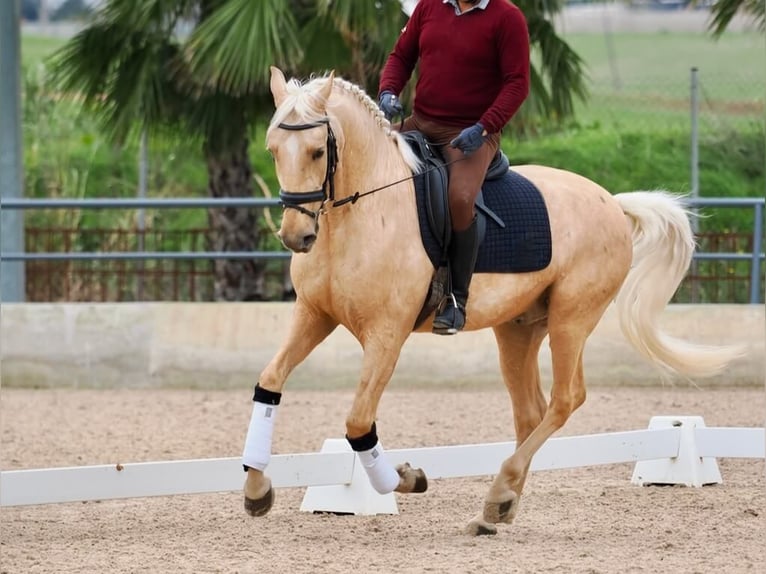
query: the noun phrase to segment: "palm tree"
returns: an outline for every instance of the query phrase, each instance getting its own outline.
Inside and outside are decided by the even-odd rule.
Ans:
[[[235,1],[207,0],[108,0],[84,30],[69,41],[50,61],[54,80],[64,92],[80,94],[98,115],[104,128],[117,143],[139,130],[189,134],[200,140],[208,170],[208,191],[211,197],[252,197],[252,168],[248,153],[250,129],[258,119],[267,116],[271,107],[267,84],[268,65],[275,62],[289,67],[301,55],[295,22],[286,3],[281,0]],[[255,211],[244,208],[209,209],[210,248],[217,251],[256,251],[259,239]],[[263,263],[239,260],[216,260],[215,300],[251,300],[264,298]],[[226,57],[235,57],[242,68],[248,70],[247,77],[220,74]]]
[[[563,9],[566,0],[515,0],[517,5],[525,15],[528,25],[533,61],[531,68],[531,85],[528,100],[514,119],[514,125],[518,131],[527,131],[541,118],[558,122],[573,115],[575,99],[585,100],[587,96],[586,77],[583,61],[564,39],[556,33],[553,23],[553,17]]]

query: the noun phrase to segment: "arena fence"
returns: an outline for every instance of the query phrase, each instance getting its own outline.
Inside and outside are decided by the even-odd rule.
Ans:
[[[531,462],[531,471],[552,470],[635,462],[632,483],[637,485],[672,484],[700,486],[722,482],[716,457],[766,459],[766,428],[706,427],[701,416],[658,416],[651,419],[648,429],[558,438],[548,440]],[[0,506],[13,506],[174,495],[237,491],[242,488],[244,476],[240,457],[211,459],[132,463],[60,468],[4,471],[0,473]],[[275,488],[307,488],[300,510],[361,514],[398,513],[394,494],[381,495],[372,490],[362,467],[344,439],[328,439],[319,453],[273,455],[267,471]],[[394,465],[405,462],[423,469],[429,479],[441,479],[493,475],[515,448],[515,442],[389,450],[386,454]]]
[[[746,302],[754,304],[762,302],[764,275],[762,263],[766,258],[763,248],[765,198],[686,198],[690,208],[731,208],[753,210],[752,231],[745,234],[733,243],[727,243],[729,251],[699,251],[693,255],[695,263],[688,278],[693,281],[711,278],[716,285],[705,291],[716,291],[706,298],[713,302]],[[209,290],[198,284],[199,269],[187,266],[196,261],[210,261],[218,259],[241,260],[288,261],[291,253],[281,250],[268,250],[248,252],[216,252],[186,249],[180,250],[146,251],[142,240],[135,249],[119,250],[79,251],[75,250],[30,252],[0,252],[0,262],[25,262],[31,265],[42,263],[95,263],[111,262],[120,264],[153,261],[171,260],[177,265],[170,271],[171,293],[185,300],[198,300],[198,296]],[[1,198],[0,210],[81,209],[192,209],[234,207],[265,208],[279,206],[279,200],[267,198],[174,198],[112,199],[100,198],[54,199]],[[718,293],[722,276],[728,279],[737,279],[745,287],[740,294],[728,293],[722,300]],[[104,271],[116,284],[111,287],[118,292],[128,291],[124,283],[125,268],[110,268]],[[688,300],[698,302],[699,289],[687,281]],[[724,267],[709,276],[701,273],[703,266],[708,273],[711,262],[721,263]],[[178,285],[180,271],[192,278],[187,288]],[[49,293],[47,300],[59,300],[61,293]],[[18,266],[10,266],[3,272],[14,273],[19,272]],[[162,269],[152,268],[151,274],[164,274]],[[126,300],[142,300],[142,296],[131,296]],[[155,291],[154,295],[161,300],[166,299]],[[71,268],[65,267],[66,274],[71,274]],[[108,291],[107,287],[102,282],[102,291]],[[710,244],[717,250],[722,246]],[[66,296],[70,298],[74,295],[70,291]],[[700,242],[701,249],[707,242]],[[78,292],[80,286],[71,289]],[[55,284],[63,283],[57,278]]]

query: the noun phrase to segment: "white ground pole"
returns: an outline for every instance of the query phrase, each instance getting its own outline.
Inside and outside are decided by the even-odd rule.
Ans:
[[[620,463],[636,463],[633,484],[685,484],[691,486],[721,481],[715,457],[765,459],[766,455],[766,430],[762,428],[705,427],[701,416],[652,417],[648,429],[549,439],[532,460],[531,471],[551,470]],[[12,506],[170,495],[240,491],[245,479],[240,457],[214,459],[129,463],[79,467],[0,471],[0,506]],[[276,488],[307,487],[301,510],[368,514],[393,514],[398,512],[394,492],[382,496],[373,490],[357,457],[345,439],[327,439],[320,453],[273,455],[266,471]],[[430,480],[437,479],[495,475],[501,464],[515,449],[515,442],[390,450],[385,454],[394,465],[405,462],[423,469]]]

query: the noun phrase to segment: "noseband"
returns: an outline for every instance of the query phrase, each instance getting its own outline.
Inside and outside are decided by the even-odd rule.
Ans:
[[[327,164],[325,177],[321,188],[313,191],[299,192],[288,191],[280,189],[279,196],[283,207],[295,209],[302,213],[311,217],[316,220],[323,211],[324,206],[327,201],[334,201],[335,192],[334,177],[338,161],[338,156],[336,139],[330,124],[330,118],[326,117],[310,123],[300,124],[290,124],[282,123],[278,124],[279,128],[291,131],[301,131],[327,125]],[[311,211],[301,206],[303,204],[317,202],[321,202],[318,210]]]

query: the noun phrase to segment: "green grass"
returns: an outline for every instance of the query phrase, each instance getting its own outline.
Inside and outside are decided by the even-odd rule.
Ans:
[[[660,189],[682,194],[690,193],[689,138],[687,133],[672,130],[622,133],[617,131],[584,128],[524,141],[503,140],[503,147],[513,164],[534,163],[552,166],[578,173],[597,182],[613,193]],[[703,138],[700,145],[700,197],[763,197],[766,180],[764,161],[766,154],[763,131],[757,128],[746,132],[727,132]],[[747,231],[752,228],[752,212],[748,210],[717,210],[715,216],[701,221],[701,230]]]
[[[612,36],[613,58],[610,62],[606,36],[599,34],[572,34],[564,37],[585,62],[591,98],[577,106],[577,122],[622,130],[647,130],[664,129],[669,125],[688,128],[690,121],[691,67],[698,67],[699,128],[714,131],[721,128],[738,129],[752,122],[762,122],[766,97],[766,44],[763,36],[755,33],[727,34],[717,41],[704,34],[659,33],[655,34],[621,34]]]
[[[732,101],[762,100],[766,95],[766,45],[762,34],[753,33],[727,34],[717,41],[704,34],[678,33],[659,33],[655,34],[613,34],[615,72],[610,65],[606,40],[603,35],[583,34],[565,35],[565,38],[586,63],[592,86],[595,91],[615,90],[615,79],[619,78],[625,91],[641,93],[658,91],[667,97],[688,98],[691,67],[698,67],[700,80],[711,98]]]
[[[22,67],[29,68],[41,64],[46,57],[50,55],[57,49],[64,45],[66,39],[60,38],[46,37],[22,34],[21,39],[21,59]]]

